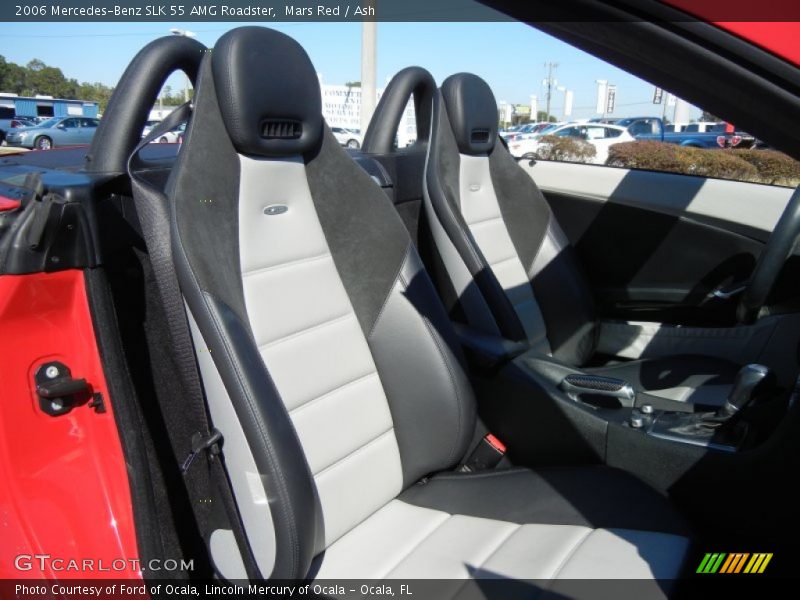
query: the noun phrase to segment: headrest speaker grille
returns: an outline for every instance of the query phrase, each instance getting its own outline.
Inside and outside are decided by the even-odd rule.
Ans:
[[[262,122],[261,137],[267,139],[300,139],[302,132],[302,123],[296,120],[276,119],[267,119]]]

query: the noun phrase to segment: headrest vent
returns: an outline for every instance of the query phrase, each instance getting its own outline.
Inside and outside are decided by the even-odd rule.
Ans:
[[[490,133],[489,129],[481,128],[483,129],[473,129],[471,132],[470,139],[471,143],[476,144],[483,144],[488,142]]]
[[[302,132],[302,123],[294,120],[267,119],[262,122],[262,128],[261,137],[265,139],[300,139]]]

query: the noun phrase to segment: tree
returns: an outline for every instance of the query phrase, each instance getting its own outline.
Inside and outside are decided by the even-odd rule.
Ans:
[[[557,122],[557,118],[552,115],[547,115],[546,111],[541,111],[541,110],[537,112],[537,121],[542,122],[546,121],[547,122],[553,123]]]
[[[32,59],[26,66],[27,69],[32,72],[40,71],[46,67],[45,63],[39,59]]]
[[[17,94],[21,94],[25,85],[25,77],[26,73],[24,68],[12,62],[7,62],[3,56],[0,56],[0,91]]]
[[[77,97],[81,99],[90,100],[98,102],[100,111],[103,113],[114,90],[115,89],[98,82],[93,83],[83,83],[78,86]]]
[[[47,95],[58,98],[87,100],[98,102],[101,111],[104,110],[114,89],[101,83],[81,83],[73,78],[67,78],[59,68],[50,66],[38,59],[33,59],[23,66],[7,61],[4,56],[0,56],[0,91],[25,96]]]
[[[703,110],[699,121],[712,122],[719,122],[723,120],[705,110]]]

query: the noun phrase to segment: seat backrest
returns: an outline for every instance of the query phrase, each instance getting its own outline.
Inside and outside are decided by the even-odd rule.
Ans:
[[[576,261],[572,249],[546,201],[532,179],[497,140],[498,108],[489,86],[479,77],[464,72],[446,78],[434,100],[431,137],[425,176],[425,206],[434,243],[447,274],[447,281],[439,283],[445,298],[452,296],[460,312],[473,327],[514,340],[527,340],[531,347],[575,365],[581,365],[594,350],[593,307],[588,287]]]
[[[339,145],[322,120],[319,81],[308,56],[294,40],[278,32],[260,27],[243,27],[224,34],[201,64],[193,116],[167,190],[174,204],[172,232],[177,274],[186,303],[212,423],[224,434],[223,455],[248,541],[262,577],[284,578],[305,577],[312,558],[403,490],[429,473],[452,467],[462,458],[474,430],[475,407],[448,318],[389,199]]]

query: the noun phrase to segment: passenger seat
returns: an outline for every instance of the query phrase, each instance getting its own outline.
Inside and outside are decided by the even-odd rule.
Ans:
[[[167,188],[173,207],[173,248],[211,418],[224,437],[222,453],[254,562],[263,578],[405,578],[541,580],[587,578],[671,579],[678,575],[689,545],[687,528],[666,500],[635,478],[615,469],[598,467],[458,473],[453,470],[463,460],[475,431],[476,406],[451,325],[404,227],[386,196],[343,150],[323,122],[317,73],[303,49],[285,34],[259,27],[242,27],[224,34],[203,61],[197,83],[193,118]],[[230,531],[217,531],[210,547],[214,563],[226,578],[243,577],[239,549]]]
[[[549,356],[576,373],[595,356],[597,330],[593,297],[572,249],[550,207],[532,179],[497,139],[497,103],[487,83],[474,74],[460,73],[446,79],[434,99],[433,120],[425,174],[424,201],[433,241],[445,270],[444,281],[437,281],[443,297],[451,296],[469,325],[481,332],[524,343],[531,349],[530,356]],[[739,367],[731,362],[706,356],[673,356],[633,361],[584,370],[591,373],[624,379],[636,390],[670,399],[719,405],[725,401]]]

